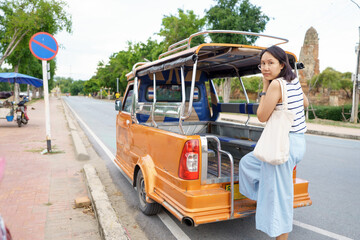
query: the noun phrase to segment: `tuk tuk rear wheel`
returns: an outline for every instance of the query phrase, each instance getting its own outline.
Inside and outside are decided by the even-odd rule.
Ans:
[[[147,197],[145,185],[145,180],[141,171],[142,170],[139,170],[136,180],[136,187],[138,195],[139,202],[139,206],[142,212],[146,215],[155,215],[161,211],[161,205],[155,202],[151,203],[147,202],[146,199]]]

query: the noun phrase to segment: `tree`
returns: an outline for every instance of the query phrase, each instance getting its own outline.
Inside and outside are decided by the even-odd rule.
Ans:
[[[248,0],[217,0],[217,5],[211,8],[206,12],[207,24],[209,27],[209,29],[216,30],[232,30],[245,31],[259,33],[264,31],[266,25],[269,20],[269,17],[262,13],[261,8],[251,4]],[[257,40],[258,36],[227,34],[210,34],[211,40],[214,42],[218,42],[233,43],[251,45]]]
[[[51,34],[55,34],[64,29],[70,33],[72,24],[71,17],[64,11],[66,3],[62,1],[50,0],[49,1],[43,0],[6,0],[0,2],[0,9],[2,12],[0,19],[0,35],[1,39],[0,44],[0,49],[3,55],[0,60],[0,68],[7,57],[8,57],[16,50],[18,45],[22,43],[22,48],[17,53],[20,59],[25,55],[27,55],[24,50],[31,36],[37,32],[44,31]],[[11,64],[17,64],[16,59],[12,59]]]
[[[212,7],[206,12],[207,24],[211,30],[232,30],[245,31],[259,33],[265,30],[265,27],[270,18],[261,12],[261,8],[251,4],[248,0],[217,0],[217,5]],[[210,37],[213,42],[232,43],[251,45],[257,40],[258,36],[231,34],[210,34]],[[232,79],[226,78],[224,84],[224,97],[223,95],[224,102],[228,102],[231,90],[229,82]]]
[[[55,80],[55,84],[59,86],[62,93],[66,93],[70,92],[70,89],[73,82],[73,79],[71,78],[56,77]]]
[[[70,88],[70,92],[72,96],[76,96],[81,93],[84,93],[84,81],[80,80],[76,81],[75,81],[71,84]]]
[[[158,35],[166,38],[164,40],[166,48],[172,44],[187,38],[191,35],[202,30],[206,22],[206,18],[200,18],[194,14],[193,10],[187,10],[185,13],[183,9],[178,9],[178,16],[170,14],[169,16],[165,16],[162,20],[162,26]],[[192,42],[192,46],[195,46],[204,43],[204,36],[200,36],[195,38],[194,38]]]
[[[340,88],[344,90],[346,93],[348,98],[352,98],[353,86],[353,82],[351,81],[351,77],[352,73],[350,72],[346,72],[341,74],[340,84]]]
[[[127,50],[123,50],[113,54],[112,55],[109,60],[109,63],[105,65],[104,62],[99,62],[97,70],[96,75],[91,78],[91,83],[85,83],[84,88],[84,92],[98,92],[101,87],[105,87],[110,88],[114,91],[116,90],[116,79],[119,78],[119,90],[120,94],[124,92],[127,85],[127,81],[126,74],[131,71],[134,64],[138,62],[153,61],[157,59],[159,54],[163,51],[164,47],[163,43],[159,43],[155,40],[149,38],[146,43],[136,43],[128,42]]]
[[[93,94],[97,93],[99,91],[100,87],[96,80],[92,78],[92,79],[89,80],[84,82],[84,90],[83,90],[85,93],[86,94],[90,93]]]
[[[342,87],[341,84],[341,79],[343,79],[346,81],[347,74],[343,75],[343,74],[330,67],[329,67],[324,70],[318,75],[314,76],[310,81],[310,85],[318,89],[319,88],[327,88],[329,93],[330,93],[331,90],[338,90]]]

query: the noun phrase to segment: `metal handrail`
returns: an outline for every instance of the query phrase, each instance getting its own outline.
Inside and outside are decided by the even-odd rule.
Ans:
[[[218,168],[218,177],[221,178],[221,158],[220,153],[221,147],[221,143],[218,137],[211,135],[206,135],[206,138],[209,139],[213,139],[217,144],[217,152]]]
[[[278,45],[283,44],[288,42],[288,39],[278,37],[274,36],[257,33],[243,31],[229,30],[206,30],[204,31],[198,32],[190,35],[189,37],[171,45],[168,47],[168,51],[159,55],[159,59],[164,56],[177,51],[181,49],[185,48],[189,49],[190,47],[191,41],[194,37],[207,34],[220,33],[224,33],[224,34],[228,33],[233,34],[250,35],[252,36],[265,37],[279,40],[282,41],[274,45]],[[176,47],[180,45],[183,44],[185,45],[179,47]],[[174,49],[175,46],[176,48]]]
[[[190,117],[192,110],[193,106],[193,97],[195,84],[196,74],[198,60],[197,57],[193,66],[192,78],[191,87],[189,103],[188,107],[188,111],[186,115],[181,117],[182,120],[185,120]]]
[[[228,152],[221,149],[221,143],[218,137],[213,135],[205,135],[206,139],[212,139],[216,141],[217,143],[217,147],[218,167],[218,178],[222,177],[221,176],[221,158],[220,153],[223,154],[227,155],[230,161],[230,176],[231,196],[230,201],[231,209],[230,218],[233,218],[234,216],[234,163],[233,156]]]
[[[182,116],[184,112],[185,105],[186,99],[185,87],[184,72],[184,66],[182,66],[181,69],[181,86],[182,96],[182,100],[180,110],[179,123],[179,127],[182,134],[185,134],[184,130],[182,126]]]
[[[230,198],[231,206],[231,211],[230,218],[233,218],[234,216],[234,175],[234,161],[232,156],[229,152],[225,151],[224,151],[220,149],[220,152],[227,155],[229,157],[231,170],[230,171],[231,176],[230,176],[231,194],[231,200]]]
[[[236,72],[242,87],[244,94],[246,98],[247,103],[250,103],[246,90],[241,77],[240,77],[238,69],[234,66],[233,66]],[[248,112],[248,117],[246,122],[245,123],[246,127],[247,126],[250,119],[250,115]]]
[[[151,119],[153,126],[157,128],[158,126],[155,120],[154,115],[156,104],[156,73],[153,73],[153,102],[151,112]]]
[[[134,83],[134,93],[132,97],[132,100],[131,117],[134,122],[138,123],[138,121],[136,117],[136,112],[135,110],[137,106],[138,98],[138,77],[135,77]],[[134,75],[135,76],[135,70],[139,65],[143,65],[147,63],[148,62],[138,62],[133,65],[132,72]],[[135,115],[134,113],[135,111]]]
[[[131,116],[131,118],[134,122],[138,124],[139,123],[136,116],[136,111],[138,99],[138,77],[135,77],[133,90],[134,92],[132,98]]]

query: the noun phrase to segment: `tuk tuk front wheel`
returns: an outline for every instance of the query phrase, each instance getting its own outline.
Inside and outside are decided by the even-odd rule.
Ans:
[[[147,196],[145,186],[145,180],[141,171],[141,170],[138,171],[136,182],[136,187],[138,195],[139,202],[139,206],[142,212],[146,215],[155,215],[161,211],[161,205],[155,202],[151,203],[147,202],[146,200]]]

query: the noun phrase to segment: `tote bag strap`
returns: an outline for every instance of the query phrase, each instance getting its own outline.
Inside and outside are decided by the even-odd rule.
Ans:
[[[286,86],[283,79],[281,78],[279,78],[275,80],[279,81],[281,89],[282,95],[282,100],[283,108],[287,110],[288,109],[287,92]]]

